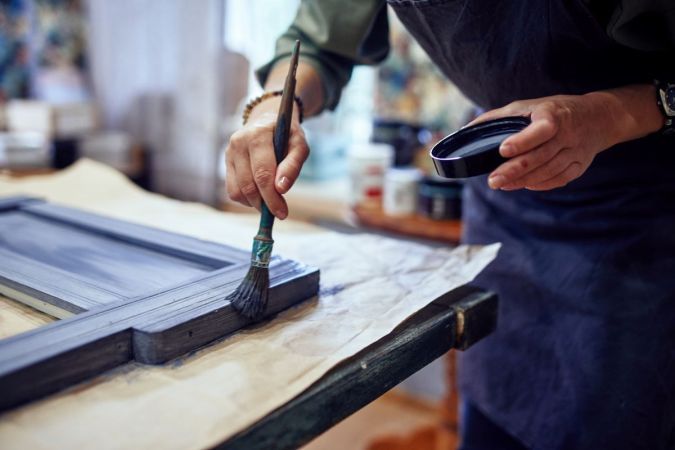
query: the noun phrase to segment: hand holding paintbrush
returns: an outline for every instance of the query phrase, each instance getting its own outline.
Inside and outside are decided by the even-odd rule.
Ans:
[[[237,312],[250,319],[258,319],[264,312],[267,304],[269,289],[269,264],[273,247],[272,230],[275,218],[263,200],[261,204],[261,215],[258,233],[254,238],[252,253],[251,265],[247,274],[237,289],[227,297]],[[295,98],[295,75],[298,64],[300,42],[296,41],[291,58],[289,70],[282,93],[280,106],[276,124],[273,135],[273,144],[276,161],[277,165],[282,161],[286,154],[290,134],[291,120]]]

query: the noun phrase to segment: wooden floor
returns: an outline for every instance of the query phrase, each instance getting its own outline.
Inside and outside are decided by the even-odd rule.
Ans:
[[[440,436],[441,413],[438,406],[415,399],[399,391],[395,390],[388,393],[343,421],[305,446],[302,450],[330,450],[339,449],[362,450],[441,450],[451,450],[456,448],[456,436],[452,432],[450,436]]]

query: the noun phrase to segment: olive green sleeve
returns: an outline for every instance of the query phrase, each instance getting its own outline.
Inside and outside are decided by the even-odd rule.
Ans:
[[[301,40],[301,59],[314,67],[320,75],[324,90],[325,108],[334,109],[338,103],[342,89],[350,79],[353,67],[357,64],[374,64],[380,62],[387,56],[389,50],[387,13],[385,0],[303,0],[295,18],[289,29],[277,40],[274,58],[256,71],[257,78],[263,86],[271,69],[280,60],[289,57],[295,40]]]

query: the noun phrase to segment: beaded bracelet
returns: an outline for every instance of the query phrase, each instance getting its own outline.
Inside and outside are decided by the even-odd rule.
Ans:
[[[277,96],[281,96],[283,92],[282,90],[277,90],[275,91],[268,91],[250,100],[245,107],[242,116],[243,124],[246,124],[252,111],[257,105],[261,103],[265,100]],[[298,106],[299,118],[299,122],[302,123],[304,114],[304,107],[301,99],[296,95],[294,95],[294,100]]]

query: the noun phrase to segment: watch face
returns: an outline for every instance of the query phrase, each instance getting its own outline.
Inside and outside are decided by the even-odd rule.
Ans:
[[[665,91],[665,95],[664,102],[670,110],[671,112],[675,113],[675,85],[672,84],[671,83]]]
[[[665,114],[670,117],[675,117],[675,84],[668,83],[661,86],[659,90],[659,95],[662,105]]]

